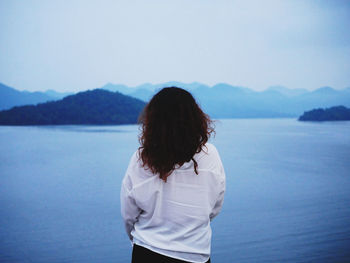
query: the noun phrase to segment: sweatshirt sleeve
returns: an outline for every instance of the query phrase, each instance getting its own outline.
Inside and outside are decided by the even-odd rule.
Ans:
[[[135,222],[137,221],[138,217],[141,212],[141,210],[137,205],[134,198],[133,193],[133,189],[132,182],[128,173],[127,171],[122,183],[120,195],[121,207],[121,213],[124,223],[126,231],[130,240],[132,241],[132,237],[131,233],[134,227]]]

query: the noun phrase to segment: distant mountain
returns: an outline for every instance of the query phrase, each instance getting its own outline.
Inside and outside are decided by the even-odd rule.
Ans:
[[[147,83],[133,87],[129,87],[125,85],[121,84],[115,84],[109,83],[101,87],[101,89],[103,89],[111,91],[117,91],[122,93],[126,95],[130,95],[131,96],[147,102],[148,101],[149,101],[154,94],[158,91],[164,87],[177,86],[183,88],[187,90],[192,91],[198,88],[209,87],[205,85],[198,82],[189,83],[189,84],[179,82],[175,81],[165,82],[167,83],[155,84]]]
[[[0,125],[34,125],[79,124],[93,124],[97,125],[112,124],[127,124],[136,123],[139,114],[145,105],[143,101],[122,94],[118,92],[112,92],[100,89],[82,92],[69,96],[57,101],[48,102],[36,105],[15,107],[9,110],[0,111]]]
[[[58,100],[59,99],[61,99],[69,95],[73,95],[75,93],[71,92],[58,92],[54,90],[50,89],[48,91],[47,89],[44,93],[49,96]]]
[[[108,83],[102,87],[100,88],[102,89],[114,92],[116,92],[116,91],[124,94],[128,94],[137,89],[134,89],[122,84],[116,84]]]
[[[350,106],[350,88],[342,90],[335,90],[329,87],[323,87],[314,91],[309,91],[305,89],[291,89],[281,86],[274,86],[262,91],[257,91],[244,87],[234,86],[224,83],[217,84],[212,87],[196,82],[187,84],[179,82],[168,82],[166,83],[153,85],[148,83],[135,87],[128,87],[124,85],[119,85],[109,84],[101,88],[112,90],[117,90],[123,93],[140,99],[146,102],[161,88],[169,86],[177,86],[190,91],[195,97],[204,110],[213,118],[265,118],[298,117],[307,109],[319,107],[330,107],[334,105],[341,105]]]
[[[307,109],[318,107],[330,107],[334,105],[341,105],[350,106],[350,93],[345,90],[326,89],[322,88],[316,91],[294,90],[285,88],[273,89],[269,89],[259,92],[243,87],[232,86],[227,84],[219,84],[210,88],[206,87],[200,87],[192,91],[192,92],[206,112],[213,118],[265,118],[298,117]]]
[[[308,93],[308,90],[304,89],[289,89],[283,86],[272,86],[268,88],[268,90],[275,91],[276,91],[284,95],[291,97],[298,96],[303,94]]]
[[[0,83],[0,110],[7,109],[16,106],[32,104],[38,104],[36,103],[51,101],[56,99],[56,97],[50,95],[42,92],[37,92],[19,91],[15,89]]]
[[[144,101],[148,101],[152,96],[153,95],[156,88],[151,84],[145,84],[132,88],[134,87],[129,87],[125,85],[121,84],[113,84],[109,83],[105,85],[100,88],[109,91],[116,92],[116,91],[139,99]]]
[[[312,111],[305,111],[303,115],[299,117],[299,121],[339,121],[350,120],[350,109],[343,106],[336,106],[330,108],[324,109],[320,108],[311,110]]]

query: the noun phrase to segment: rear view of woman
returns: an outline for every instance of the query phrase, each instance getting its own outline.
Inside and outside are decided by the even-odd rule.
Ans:
[[[210,262],[211,234],[210,221],[218,214],[222,207],[225,188],[225,175],[223,166],[215,146],[207,142],[213,130],[211,120],[200,108],[190,93],[180,88],[174,87],[161,89],[149,102],[140,118],[142,125],[142,132],[140,136],[140,147],[132,156],[122,184],[121,193],[121,212],[128,235],[133,244],[132,263],[145,262]]]

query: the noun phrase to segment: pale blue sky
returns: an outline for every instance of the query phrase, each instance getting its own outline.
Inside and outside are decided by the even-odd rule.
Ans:
[[[54,0],[50,1],[16,0],[0,0],[0,82],[18,89],[37,90],[54,89],[58,91],[77,91],[100,87],[109,82],[135,86],[146,82],[157,83],[172,81],[192,82],[196,81],[211,85],[222,82],[262,90],[273,85],[282,85],[292,88],[304,88],[312,90],[326,85],[340,90],[350,85],[350,1],[306,1],[292,0],[268,1],[174,0],[130,0],[122,1]]]

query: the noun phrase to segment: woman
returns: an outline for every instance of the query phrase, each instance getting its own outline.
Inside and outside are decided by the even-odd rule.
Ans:
[[[139,139],[141,146],[134,154],[131,159],[122,183],[121,194],[121,211],[127,233],[133,244],[132,262],[210,262],[211,231],[210,222],[219,212],[222,206],[225,188],[225,175],[222,163],[215,146],[207,142],[213,130],[211,120],[200,108],[190,93],[180,88],[170,87],[161,90],[151,99],[140,118],[142,125],[142,132]]]

